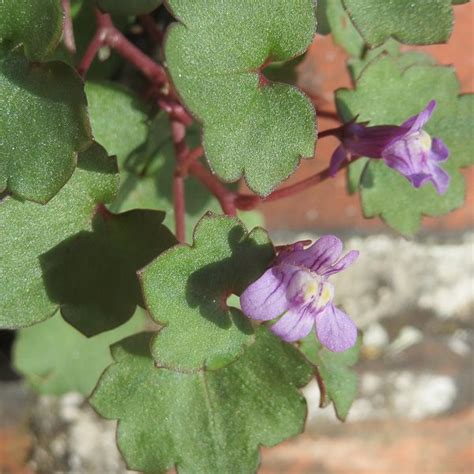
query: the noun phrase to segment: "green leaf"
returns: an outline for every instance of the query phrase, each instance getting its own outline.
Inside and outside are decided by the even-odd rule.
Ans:
[[[115,211],[121,211],[139,208],[158,209],[166,212],[165,224],[174,229],[174,218],[172,184],[175,165],[176,161],[171,136],[170,122],[167,114],[161,112],[151,121],[147,140],[124,160],[119,165],[122,178],[122,183],[117,197],[110,207]],[[220,207],[218,203],[201,183],[191,177],[185,181],[186,215],[186,225],[187,239],[192,241],[192,231],[199,218],[207,211],[220,212]],[[196,127],[189,127],[186,139],[188,145],[191,149],[200,143],[200,130]],[[129,126],[133,127],[133,121],[129,120]]]
[[[92,141],[86,106],[86,101],[81,80],[72,68],[61,62],[52,62],[44,64],[29,63],[18,50],[7,52],[0,48],[0,96],[4,98],[0,103],[0,128],[2,138],[0,142],[0,192],[7,189],[18,197],[44,203],[53,197],[70,178],[76,165],[77,153],[88,147]]]
[[[116,329],[112,330],[91,338],[84,336],[65,321],[58,312],[50,319],[34,326],[20,330],[17,334],[14,349],[14,368],[26,378],[28,382],[38,393],[45,394],[61,395],[70,392],[78,392],[86,396],[90,394],[105,368],[113,362],[110,352],[109,346],[122,339],[143,330],[145,326],[145,316],[143,310],[139,310],[130,321]]]
[[[25,53],[30,60],[39,61],[45,58],[52,52],[59,42],[61,38],[63,22],[63,12],[59,0],[2,0],[0,3],[0,44],[3,42],[9,42],[15,45],[23,44]]]
[[[357,394],[358,381],[356,373],[349,368],[358,361],[362,340],[360,334],[355,345],[346,351],[338,353],[330,351],[322,346],[316,339],[312,333],[301,341],[300,349],[305,356],[316,366],[325,388],[325,394],[328,400],[332,401],[337,415],[340,420],[344,421]]]
[[[317,29],[317,33],[321,35],[328,35],[331,31],[327,14],[328,3],[329,3],[333,0],[318,0],[316,3],[316,9]]]
[[[399,43],[393,39],[389,39],[387,42],[380,46],[365,52],[362,58],[351,58],[348,63],[348,67],[353,81],[356,82],[362,73],[365,67],[373,61],[380,59],[382,54],[388,55],[397,58],[399,65],[403,70],[413,65],[419,65],[423,64],[430,65],[436,65],[436,62],[432,56],[419,51],[412,51],[401,54]]]
[[[149,133],[147,107],[138,97],[122,85],[105,81],[100,82],[86,82],[85,89],[88,102],[90,119],[95,139],[104,146],[109,154],[117,156],[119,168],[124,170],[127,159],[132,152],[145,143]]]
[[[117,190],[116,162],[108,157],[100,146],[94,145],[80,156],[78,167],[70,181],[47,205],[19,201],[9,197],[0,203],[0,220],[9,231],[0,235],[0,285],[2,292],[0,303],[0,327],[15,328],[27,326],[47,319],[60,307],[64,317],[84,333],[90,335],[116,327],[128,319],[141,299],[136,271],[144,266],[163,250],[176,241],[161,223],[165,215],[154,211],[134,211],[117,215],[109,213],[98,204],[111,201]]]
[[[422,64],[404,68],[404,62],[397,58],[384,56],[368,65],[358,81],[356,90],[342,90],[337,92],[337,102],[339,111],[346,122],[357,115],[359,121],[370,121],[370,125],[389,124],[400,124],[412,115],[419,113],[431,99],[436,99],[438,103],[437,109],[425,128],[431,136],[441,138],[450,150],[450,158],[443,166],[451,176],[451,183],[448,192],[440,197],[430,183],[417,190],[402,176],[396,171],[389,168],[380,160],[370,160],[363,171],[360,185],[361,197],[364,214],[368,217],[379,215],[391,226],[404,234],[413,234],[419,228],[422,215],[438,216],[449,212],[463,204],[465,191],[464,179],[458,169],[472,163],[473,135],[473,100],[471,95],[459,96],[461,90],[453,68]]]
[[[258,449],[260,445],[272,446],[302,431],[306,414],[306,402],[297,389],[307,383],[311,376],[311,370],[297,350],[279,340],[264,328],[259,328],[255,343],[246,350],[243,356],[231,365],[216,371],[203,370],[196,373],[183,373],[157,368],[147,352],[151,337],[147,334],[131,337],[111,347],[115,363],[105,371],[90,401],[93,407],[104,417],[119,420],[117,436],[118,444],[130,469],[148,472],[164,473],[176,466],[179,473],[255,473],[259,463]]]
[[[102,10],[106,12],[118,15],[139,15],[149,13],[157,8],[162,3],[161,0],[96,0],[98,7]]]
[[[265,231],[258,227],[248,234],[239,219],[208,214],[199,223],[195,229],[193,246],[179,245],[162,254],[140,274],[145,300],[153,318],[166,326],[152,345],[152,354],[159,366],[182,370],[195,370],[203,367],[216,368],[227,364],[240,355],[244,347],[253,341],[253,329],[248,319],[238,309],[226,306],[226,299],[231,293],[239,294],[262,274],[274,256],[273,247]]]
[[[342,0],[325,0],[321,5],[318,1],[318,10],[324,10],[324,16],[335,43],[345,49],[350,56],[358,57],[362,56],[366,46],[364,40],[353,24],[342,3]]]
[[[167,114],[161,111],[149,123],[149,129],[145,131],[144,120],[145,116],[140,113],[140,104],[135,105],[135,98],[131,95],[124,95],[123,100],[111,101],[110,105],[116,102],[116,107],[109,106],[104,97],[112,96],[110,88],[104,96],[90,92],[90,86],[86,86],[89,103],[92,98],[91,117],[94,132],[102,141],[111,144],[112,150],[119,153],[119,168],[121,175],[121,184],[117,197],[109,208],[115,212],[122,212],[134,209],[149,209],[162,210],[166,212],[164,224],[170,228],[174,228],[174,215],[172,189],[172,183],[175,164],[174,149],[171,136],[170,122]],[[202,184],[191,177],[185,181],[186,218],[186,241],[192,241],[193,230],[199,219],[208,211],[221,213],[220,204]],[[199,128],[194,125],[187,129],[186,142],[191,149],[199,145],[201,136]],[[239,217],[246,223],[251,222],[250,228],[264,223],[260,212],[239,212]],[[115,134],[128,138],[124,142],[125,148],[114,147],[113,143],[120,143],[121,137],[115,142]],[[114,122],[116,108],[121,108],[121,120],[117,121],[114,127],[108,125]],[[136,109],[127,108],[127,103]],[[143,142],[146,131],[147,137]]]
[[[315,138],[315,116],[314,109],[309,99],[296,89],[288,85],[268,83],[258,71],[269,61],[276,62],[286,61],[303,53],[310,44],[315,32],[315,16],[313,0],[264,0],[257,2],[230,0],[223,9],[219,0],[205,1],[171,0],[167,3],[181,23],[170,28],[165,46],[167,65],[174,84],[189,110],[203,122],[203,143],[211,168],[225,181],[236,181],[244,174],[250,188],[261,195],[267,195],[296,169],[301,157],[313,157]]]
[[[373,47],[380,45],[391,37],[405,44],[429,44],[447,42],[451,33],[453,24],[453,16],[451,4],[451,0],[424,0],[420,1],[406,0],[342,0],[345,7],[355,25],[368,44]]]

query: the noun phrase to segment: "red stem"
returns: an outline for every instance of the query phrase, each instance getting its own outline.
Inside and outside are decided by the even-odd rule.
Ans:
[[[182,161],[184,160],[188,153],[188,149],[185,142],[186,130],[185,126],[183,124],[176,121],[171,121],[171,127],[172,137],[176,160],[177,164],[173,178],[173,199],[175,223],[175,228],[176,236],[179,242],[185,242],[185,198],[184,177],[177,172],[177,168]]]
[[[203,156],[204,152],[202,145],[201,145],[191,150],[190,150],[181,163],[178,164],[176,170],[180,175],[185,176],[188,174],[190,166],[196,161]]]
[[[84,77],[100,47],[106,45],[113,49],[129,62],[135,66],[151,81],[156,84],[164,85],[168,84],[168,79],[164,68],[154,61],[133,44],[118,30],[114,26],[110,15],[101,12],[96,9],[97,29],[96,34],[89,45],[78,69],[80,74]]]
[[[76,52],[76,47],[71,14],[70,1],[68,0],[61,0],[62,6],[64,13],[64,43],[67,49],[70,53],[75,54]]]
[[[185,242],[185,195],[184,180],[183,176],[179,175],[175,173],[173,177],[173,201],[174,209],[175,225],[175,229],[176,237],[179,242]]]
[[[88,71],[98,51],[103,45],[103,33],[101,30],[97,30],[92,40],[89,44],[85,53],[78,67],[78,73],[84,78]]]
[[[106,29],[105,43],[113,49],[129,62],[135,66],[152,82],[164,85],[168,83],[167,75],[163,67],[154,61],[133,44],[118,30],[113,26]]]
[[[235,202],[236,194],[228,189],[207,170],[201,163],[194,161],[189,167],[189,172],[199,180],[218,200],[225,215],[236,216],[236,209]]]
[[[84,77],[88,71],[99,49],[105,44],[105,40],[108,28],[113,28],[113,24],[110,15],[104,14],[97,10],[95,12],[96,17],[97,29],[93,38],[89,44],[85,53],[78,67],[78,71],[81,76]]]
[[[234,201],[237,208],[247,210],[252,209],[261,203],[275,201],[301,192],[308,188],[321,183],[322,182],[331,177],[330,168],[328,167],[314,175],[292,185],[284,187],[274,192],[265,198],[259,198],[258,196],[245,194],[239,194]],[[360,158],[361,157],[356,157],[349,161],[345,161],[340,167],[338,171],[347,168],[349,164]]]

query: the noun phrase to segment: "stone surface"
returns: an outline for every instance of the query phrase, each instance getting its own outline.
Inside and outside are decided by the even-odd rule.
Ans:
[[[365,472],[382,473],[392,469],[402,473],[434,472],[455,473],[468,472],[473,437],[465,417],[471,420],[473,395],[472,354],[474,343],[472,313],[474,306],[473,278],[474,272],[473,250],[474,232],[447,239],[433,236],[416,242],[385,234],[344,238],[347,248],[357,248],[362,252],[358,262],[334,279],[336,286],[336,303],[343,306],[365,332],[361,360],[355,368],[359,375],[359,393],[345,425],[337,420],[332,407],[319,409],[319,391],[316,383],[311,383],[304,391],[309,403],[309,414],[306,432],[302,437],[271,449],[263,450],[263,473],[340,473]],[[58,399],[51,397],[35,398],[23,384],[8,374],[7,381],[0,382],[0,454],[0,473],[58,472],[77,473],[125,473],[126,469],[115,445],[115,423],[100,419],[82,397],[72,393]],[[314,233],[292,234],[278,232],[273,237],[280,243],[318,237]],[[445,432],[450,436],[448,446],[441,445]],[[451,463],[457,470],[445,469]]]
[[[386,474],[391,473],[414,474],[453,474],[472,473],[474,462],[474,451],[472,443],[472,430],[474,419],[474,410],[468,409],[451,416],[415,422],[393,420],[386,422],[365,422],[337,427],[330,433],[322,434],[316,438],[307,434],[298,439],[269,450],[264,450],[261,474]]]

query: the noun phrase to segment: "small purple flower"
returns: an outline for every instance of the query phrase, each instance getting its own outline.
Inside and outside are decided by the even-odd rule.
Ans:
[[[342,311],[333,305],[334,287],[328,280],[331,275],[341,271],[354,262],[358,255],[358,251],[351,251],[341,258],[342,250],[342,241],[336,237],[329,235],[321,238],[306,250],[300,242],[280,253],[272,267],[242,293],[240,301],[243,312],[251,319],[263,321],[270,320],[283,315],[270,329],[284,341],[293,342],[305,337],[315,325],[319,341],[330,350],[336,352],[345,351],[355,344],[357,337],[357,328],[351,319]]]
[[[352,122],[345,125],[341,144],[335,151],[331,159],[330,170],[331,175],[335,174],[343,162],[352,158],[363,156],[371,158],[381,158],[387,166],[396,170],[410,181],[416,189],[431,181],[439,194],[445,194],[449,185],[450,177],[438,164],[447,160],[449,155],[449,150],[441,139],[432,137],[422,128],[431,117],[436,106],[436,101],[432,100],[423,111],[404,122],[401,126],[391,125],[373,126]]]

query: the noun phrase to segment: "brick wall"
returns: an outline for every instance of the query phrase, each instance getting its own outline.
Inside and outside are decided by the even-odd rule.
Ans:
[[[326,229],[356,231],[389,230],[380,219],[364,219],[361,212],[358,195],[350,196],[345,192],[345,176],[341,175],[294,197],[263,205],[261,208],[271,229],[288,229],[293,230],[312,229],[316,231]],[[315,40],[305,60],[299,68],[299,85],[316,98],[317,108],[334,111],[333,91],[338,88],[351,86],[345,66],[346,55],[340,48],[334,45],[330,36],[324,37],[318,35]],[[439,63],[455,65],[464,93],[474,91],[473,73],[474,69],[474,57],[472,53],[474,49],[474,3],[468,3],[455,7],[455,28],[449,44],[424,47],[405,47],[404,50],[417,49],[433,55]],[[467,181],[467,199],[464,207],[441,218],[425,218],[423,225],[426,230],[459,231],[474,227],[474,168],[464,171]],[[320,141],[317,148],[317,159],[303,162],[298,171],[291,179],[290,183],[300,180],[327,166],[330,157],[336,143],[331,137]],[[323,118],[318,120],[318,126],[321,130],[335,126],[336,122]]]

